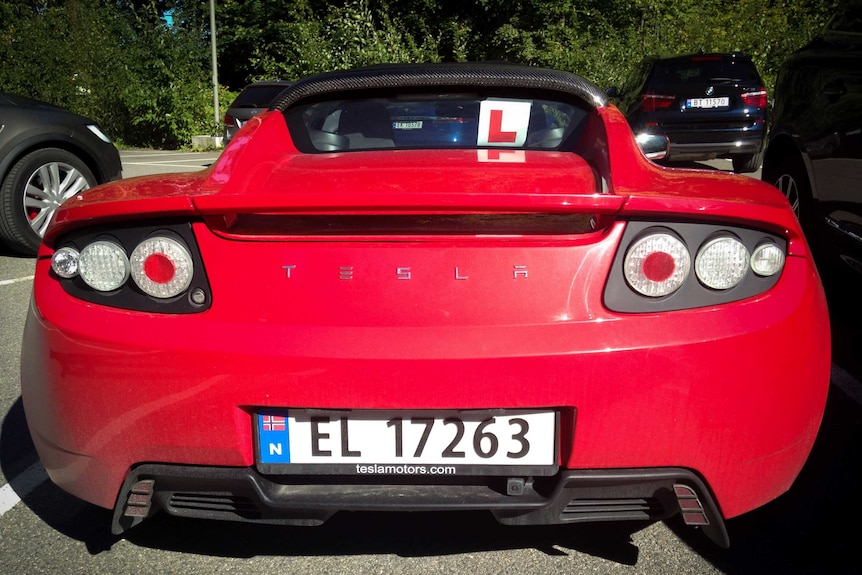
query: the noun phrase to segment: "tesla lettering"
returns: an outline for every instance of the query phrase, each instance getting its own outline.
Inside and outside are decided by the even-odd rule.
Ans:
[[[395,278],[400,281],[408,281],[413,279],[412,275],[415,268],[409,266],[405,266],[395,268]],[[441,269],[434,273],[438,276],[447,275],[451,273],[451,277],[455,280],[462,281],[468,280],[470,276],[462,271],[460,267],[451,268],[451,272],[443,272]],[[338,266],[338,280],[349,281],[355,279],[355,270],[354,266]],[[528,266],[524,265],[513,265],[513,279],[528,279]],[[291,281],[295,276],[299,266],[295,264],[283,265],[279,267],[284,271],[284,278]]]

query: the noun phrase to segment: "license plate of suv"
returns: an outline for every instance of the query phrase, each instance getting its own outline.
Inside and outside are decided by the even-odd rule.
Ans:
[[[729,105],[729,97],[717,97],[713,98],[694,98],[686,100],[686,108],[697,108],[706,109],[728,107]]]

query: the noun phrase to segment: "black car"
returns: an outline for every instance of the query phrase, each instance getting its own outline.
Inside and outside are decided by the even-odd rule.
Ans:
[[[251,118],[261,112],[268,109],[272,100],[282,92],[286,87],[290,86],[292,82],[280,80],[271,80],[252,83],[244,87],[240,93],[230,105],[224,117],[225,135],[225,144],[229,142],[240,128]]]
[[[762,80],[750,58],[740,53],[702,53],[665,58],[649,57],[639,63],[620,88],[612,87],[607,92],[626,116],[635,134],[663,134],[671,141],[666,160],[706,160],[720,157],[732,159],[734,172],[755,172],[760,167],[766,131],[767,93]]]
[[[118,151],[94,121],[56,106],[28,98],[0,92],[0,240],[17,252],[29,255],[35,255],[46,227],[57,208],[63,201],[86,189],[122,177],[122,167]]]
[[[817,256],[825,263],[844,263],[862,274],[862,0],[844,3],[816,39],[796,52],[782,66],[777,77],[772,123],[761,179],[777,186],[789,199]]]

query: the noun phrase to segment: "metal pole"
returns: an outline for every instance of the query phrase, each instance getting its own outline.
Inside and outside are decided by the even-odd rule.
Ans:
[[[210,0],[210,13],[211,45],[212,74],[213,90],[214,112],[214,136],[219,136],[220,114],[219,107],[218,84],[216,44],[215,6],[215,0]]]

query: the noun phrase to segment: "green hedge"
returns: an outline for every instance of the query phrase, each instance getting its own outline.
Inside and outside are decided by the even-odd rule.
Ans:
[[[292,79],[319,72],[381,62],[503,60],[575,71],[603,87],[619,84],[637,60],[646,54],[666,55],[702,51],[745,51],[753,57],[770,91],[780,62],[814,35],[834,8],[836,0],[520,0],[411,0],[327,2],[320,0],[216,0],[221,109],[246,82],[271,78]],[[221,126],[215,126],[212,96],[208,3],[203,1],[161,0],[0,0],[0,90],[41,99],[93,117],[120,145],[165,148],[188,147],[192,135],[220,133]],[[162,19],[165,9],[172,9],[172,27]]]

